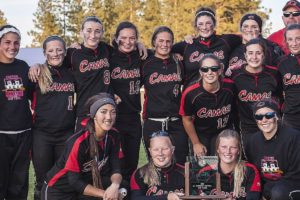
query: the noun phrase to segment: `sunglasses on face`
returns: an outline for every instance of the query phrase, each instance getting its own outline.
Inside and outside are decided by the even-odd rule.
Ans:
[[[261,120],[265,117],[267,119],[271,119],[275,117],[276,113],[277,112],[268,112],[264,114],[255,114],[254,116],[255,120]]]
[[[293,17],[300,16],[300,11],[295,11],[293,12],[284,12],[283,15],[285,17],[290,17],[292,14]]]
[[[220,66],[212,66],[210,67],[200,67],[200,71],[206,73],[210,70],[213,72],[216,72],[221,69]]]
[[[157,132],[153,132],[150,136],[150,139],[155,137],[164,136],[169,136],[168,132],[164,131],[155,131]]]

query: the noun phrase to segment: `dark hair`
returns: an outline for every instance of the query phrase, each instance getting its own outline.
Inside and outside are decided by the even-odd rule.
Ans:
[[[102,29],[104,32],[104,29],[102,21],[96,16],[90,16],[86,17],[83,21],[81,26],[81,30],[85,29],[84,28],[85,23],[88,22],[93,22],[100,23],[102,25]]]
[[[294,30],[300,30],[300,24],[292,24],[288,25],[285,29],[284,34],[285,41],[286,39],[286,37],[287,31]]]
[[[154,43],[156,39],[158,34],[164,32],[166,32],[170,34],[172,38],[171,37],[172,41],[173,44],[174,40],[174,36],[173,32],[169,27],[165,26],[161,26],[157,27],[154,31],[152,35],[151,42],[151,43],[154,48]]]
[[[215,12],[213,11],[214,10],[208,7],[202,7],[198,9],[195,14],[194,25],[196,28],[197,24],[197,19],[202,16],[207,16],[211,17],[211,18],[213,22],[215,27],[216,23]]]
[[[6,35],[8,33],[14,33],[18,35],[21,40],[21,37],[19,29],[18,30],[15,26],[11,25],[4,25],[0,27],[0,42],[4,35]],[[4,31],[7,33],[2,33]],[[6,32],[5,29],[8,29]],[[10,30],[12,31],[9,31]]]
[[[262,20],[260,16],[254,13],[249,13],[247,14],[246,14],[241,18],[240,23],[240,30],[242,27],[243,23],[247,20],[254,20],[258,25],[260,30],[259,31],[261,34],[262,30],[262,24],[263,24]]]
[[[266,43],[262,40],[264,39],[259,38],[256,38],[252,39],[245,44],[244,49],[244,53],[246,53],[248,45],[249,46],[255,44],[257,44],[261,46],[263,51],[264,57],[265,58],[267,54],[267,50]]]
[[[122,22],[118,25],[118,26],[115,33],[115,38],[118,38],[119,35],[121,30],[125,29],[126,28],[132,29],[134,30],[136,34],[136,37],[137,39],[139,34],[137,28],[133,23],[126,21]]]
[[[89,140],[89,149],[90,157],[93,158],[92,163],[91,161],[92,168],[91,166],[93,180],[93,184],[95,187],[103,189],[103,186],[101,180],[100,171],[98,168],[98,164],[97,160],[99,160],[99,156],[98,143],[96,140],[95,135],[95,128],[94,119],[91,117],[89,117],[86,127],[86,131],[87,129],[90,133]],[[102,99],[105,98],[112,98],[113,100],[113,96],[111,94],[105,93],[100,93],[98,94],[93,96],[88,99],[85,104],[85,109],[89,111],[91,106],[97,101]]]
[[[66,49],[66,44],[64,40],[60,37],[56,35],[50,35],[52,36],[48,36],[44,41],[42,46],[44,51],[46,50],[47,43],[51,41],[60,41],[63,45],[65,51]]]

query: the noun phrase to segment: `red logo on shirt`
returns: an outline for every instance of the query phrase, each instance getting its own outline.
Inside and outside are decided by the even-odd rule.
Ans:
[[[259,101],[265,98],[271,98],[272,92],[268,92],[258,93],[247,92],[246,90],[241,90],[238,95],[240,100],[243,101],[248,102],[248,101],[252,102]]]
[[[83,60],[80,62],[79,71],[83,73],[87,71],[96,70],[106,67],[109,67],[109,63],[107,59],[108,58],[103,58],[105,59],[101,59],[97,61],[91,62],[90,62],[87,60]]]
[[[300,84],[300,75],[291,75],[291,73],[288,73],[284,75],[283,80],[284,85],[291,85]]]
[[[204,107],[198,110],[197,115],[200,118],[207,118],[211,117],[209,118],[217,117],[228,114],[229,112],[230,114],[231,108],[231,104],[226,105],[228,106],[224,106],[220,108],[214,109],[208,109]]]
[[[128,79],[138,77],[140,77],[140,71],[139,69],[127,70],[123,69],[122,71],[120,67],[116,67],[118,68],[113,69],[111,73],[112,80],[113,79]]]
[[[156,84],[162,82],[162,83],[167,82],[171,82],[180,81],[182,80],[180,76],[176,73],[164,75],[165,74],[159,74],[156,72],[151,74],[149,79],[149,83],[153,85],[154,84]]]

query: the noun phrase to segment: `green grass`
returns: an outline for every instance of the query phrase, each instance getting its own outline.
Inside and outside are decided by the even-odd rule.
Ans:
[[[34,176],[34,172],[33,167],[31,162],[29,173],[29,187],[28,196],[28,200],[33,200],[34,186],[35,177]],[[141,144],[140,152],[139,155],[140,155],[139,158],[139,165],[138,165],[139,167],[145,164],[146,164],[147,160],[144,149],[143,145]]]

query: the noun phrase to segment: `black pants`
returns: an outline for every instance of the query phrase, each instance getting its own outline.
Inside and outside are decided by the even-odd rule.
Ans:
[[[42,200],[99,200],[99,198],[88,196],[81,194],[80,194],[75,191],[71,192],[67,192],[58,188],[52,187],[48,187],[47,183],[45,181],[42,188]],[[105,189],[109,187],[111,184],[111,182],[110,177],[102,177],[102,182],[103,186]],[[120,188],[126,188],[129,193],[129,183],[126,181],[124,179],[120,185]],[[129,198],[125,198],[125,200],[127,199]]]
[[[205,155],[210,156],[214,156],[215,154],[215,147],[216,139],[218,135],[219,134],[215,134],[211,136],[212,135],[204,135],[198,134],[198,137],[201,143],[205,146],[207,150],[207,154]],[[191,142],[192,141],[189,141],[190,147],[189,151],[191,156],[193,156],[194,155],[193,146]]]
[[[266,199],[277,200],[289,200],[290,198],[290,191],[291,192],[295,190],[300,190],[300,183],[295,181],[280,180],[278,181],[271,181],[263,185],[263,195]],[[299,193],[293,193],[295,194],[291,194],[291,197],[295,200],[297,199],[298,200],[300,196]]]
[[[167,127],[163,126],[162,122],[158,121],[155,121],[147,119],[145,121],[144,119],[143,130],[143,139],[144,143],[148,157],[149,159],[149,150],[148,152],[149,144],[149,136],[154,132],[163,130],[168,132],[172,140],[173,144],[175,147],[175,156],[177,163],[181,164],[183,165],[186,161],[186,157],[188,154],[188,137],[183,126],[182,120],[180,119],[179,119],[175,121],[169,121]]]
[[[117,118],[115,126],[116,126],[122,137],[121,141],[122,147],[123,152],[125,157],[122,160],[122,173],[123,179],[124,179],[129,182],[130,182],[130,178],[132,174],[137,167],[139,159],[139,152],[142,133],[141,121],[139,113],[135,113],[133,114],[123,115],[119,115]]]
[[[33,129],[33,142],[32,151],[33,155],[32,159],[35,172],[36,179],[35,192],[36,194],[40,192],[42,188],[44,181],[46,177],[46,173],[50,170],[55,163],[55,161],[59,158],[63,151],[65,146],[65,141],[73,134],[74,130],[72,129],[63,131],[55,132],[50,132],[46,130]]]
[[[30,161],[30,151],[32,139],[31,130],[18,134],[0,134],[0,196],[0,200],[6,199],[7,200],[27,200],[28,188],[29,167]]]

